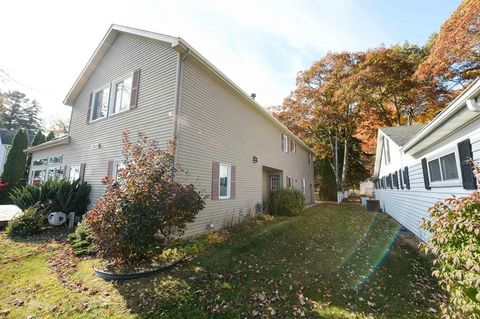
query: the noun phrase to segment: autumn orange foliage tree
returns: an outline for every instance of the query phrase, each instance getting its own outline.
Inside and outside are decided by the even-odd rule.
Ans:
[[[465,0],[460,5],[448,19],[442,25],[438,34],[432,39],[431,52],[428,57],[420,66],[418,70],[418,75],[422,78],[431,81],[437,81],[443,85],[452,92],[451,98],[456,95],[459,89],[463,88],[473,79],[480,75],[480,1],[476,0]]]

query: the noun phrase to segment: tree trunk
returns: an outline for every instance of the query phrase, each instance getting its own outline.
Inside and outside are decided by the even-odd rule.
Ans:
[[[335,175],[337,187],[337,191],[343,191],[339,171],[339,167],[338,148],[338,138],[336,138],[335,141]]]
[[[348,156],[349,142],[349,138],[347,133],[346,132],[345,136],[343,160],[342,174],[341,181],[342,191],[345,191],[347,188],[347,183],[348,163]]]

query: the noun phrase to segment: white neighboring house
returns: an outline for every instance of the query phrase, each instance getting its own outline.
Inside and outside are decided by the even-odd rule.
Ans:
[[[17,131],[11,130],[1,129],[0,132],[0,175],[3,173],[4,165],[5,164],[9,149],[10,149],[13,138],[16,132]]]
[[[419,228],[422,218],[429,218],[428,209],[438,201],[443,200],[452,196],[461,197],[477,190],[477,183],[469,159],[480,161],[480,79],[477,79],[427,125],[417,125],[383,128],[378,130],[375,166],[374,170],[375,184],[375,198],[379,200],[381,208],[422,240],[427,241],[430,235]]]

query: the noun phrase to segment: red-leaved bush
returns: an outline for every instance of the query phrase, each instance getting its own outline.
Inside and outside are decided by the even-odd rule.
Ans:
[[[119,168],[117,180],[110,177],[104,177],[103,182],[106,186],[106,191],[87,214],[85,220],[91,230],[92,236],[98,248],[98,256],[110,264],[117,265],[134,265],[148,262],[161,252],[166,242],[172,238],[183,234],[188,223],[193,222],[197,213],[203,209],[205,204],[205,196],[198,192],[192,184],[187,185],[178,183],[174,178],[176,170],[173,166],[174,145],[166,152],[161,150],[155,142],[147,140],[145,134],[139,133],[137,144],[131,144],[125,131],[124,136],[124,153],[123,166]]]
[[[480,318],[480,192],[475,192],[463,198],[450,198],[437,204],[429,210],[431,219],[423,221],[421,227],[430,232],[432,236],[428,245],[423,246],[426,252],[434,253],[434,260],[435,268],[432,274],[438,278],[441,285],[447,292],[449,297],[449,302],[442,305],[443,318]],[[476,163],[474,171],[478,177],[478,167]]]

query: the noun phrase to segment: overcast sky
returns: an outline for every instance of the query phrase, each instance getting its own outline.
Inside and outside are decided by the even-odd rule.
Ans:
[[[283,99],[294,89],[296,73],[307,68],[328,51],[349,50],[354,51],[406,41],[422,45],[459,4],[461,0],[352,0],[270,1],[258,0],[246,1],[210,0],[202,1],[184,0],[157,1],[153,0],[77,1],[48,1],[0,0],[0,69],[8,74],[0,73],[0,90],[18,89],[41,102],[46,125],[53,117],[69,117],[70,108],[62,104],[63,99],[104,35],[112,23],[121,24],[183,38],[248,93],[256,92],[258,101],[265,107],[281,104]]]

